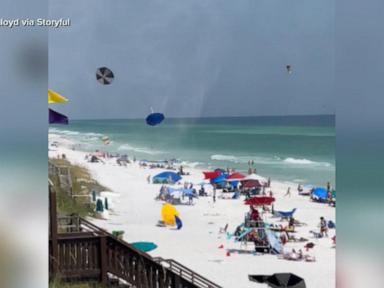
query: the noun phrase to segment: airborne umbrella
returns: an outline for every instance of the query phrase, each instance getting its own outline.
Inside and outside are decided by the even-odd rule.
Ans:
[[[49,123],[52,124],[68,124],[68,120],[67,116],[66,116],[55,111],[51,109],[49,109]]]
[[[292,69],[291,65],[286,65],[286,69],[288,73],[288,74],[292,74]]]
[[[164,114],[160,113],[150,113],[146,118],[146,123],[151,126],[155,126],[161,123],[165,118]]]
[[[114,75],[112,71],[109,68],[105,67],[101,67],[97,69],[96,73],[96,77],[97,81],[104,85],[108,85],[112,83],[114,79]]]
[[[48,104],[59,103],[64,103],[68,101],[65,97],[54,91],[50,89],[48,89]]]

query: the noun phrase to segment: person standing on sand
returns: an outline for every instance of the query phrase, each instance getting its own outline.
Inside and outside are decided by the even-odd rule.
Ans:
[[[327,230],[328,232],[327,222],[324,217],[320,217],[320,233],[324,238],[324,236],[328,237]]]
[[[291,197],[290,187],[288,187],[286,194],[285,193],[284,197],[288,196]]]
[[[270,188],[271,184],[271,178],[270,177],[268,178],[267,187]]]
[[[213,201],[215,204],[216,200],[216,186],[214,183],[213,188]]]
[[[147,177],[147,181],[149,185],[151,182],[151,178],[149,174]]]

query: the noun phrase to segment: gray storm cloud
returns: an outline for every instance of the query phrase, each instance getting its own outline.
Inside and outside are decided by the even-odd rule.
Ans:
[[[165,113],[170,117],[284,115],[301,114],[335,114],[333,94],[334,76],[334,2],[329,0],[320,1],[242,0],[237,1],[201,0],[178,1],[170,0],[134,1],[70,0],[65,2],[57,1],[50,4],[50,18],[71,18],[71,28],[50,29],[49,48],[49,79],[51,87],[69,98],[71,102],[59,108],[73,119],[118,118],[142,118],[151,108]],[[116,78],[112,85],[102,87],[95,79],[95,70],[102,65],[112,69]],[[292,65],[293,73],[288,75],[285,68],[287,64]]]

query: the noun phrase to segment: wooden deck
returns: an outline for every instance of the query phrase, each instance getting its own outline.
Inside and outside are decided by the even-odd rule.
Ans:
[[[149,254],[139,251],[132,246],[86,220],[75,215],[61,217],[57,217],[56,208],[56,195],[50,188],[50,233],[49,247],[50,263],[49,272],[51,280],[55,278],[68,282],[79,282],[96,281],[107,287],[111,287],[119,283],[120,287],[155,288],[219,288],[221,287],[172,259],[152,258]]]

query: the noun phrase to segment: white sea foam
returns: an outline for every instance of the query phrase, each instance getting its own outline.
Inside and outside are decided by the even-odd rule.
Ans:
[[[147,147],[135,147],[129,144],[122,144],[124,145],[120,145],[118,148],[119,151],[131,151],[145,154],[154,155],[162,154],[166,153],[166,152],[149,148]]]
[[[81,133],[77,131],[75,131],[65,130],[53,128],[49,128],[49,132],[52,133],[54,133],[64,135],[78,135]]]
[[[238,157],[231,155],[230,155],[215,154],[210,156],[211,160],[228,161],[234,162],[238,163],[240,159]]]
[[[304,158],[298,159],[290,157],[283,159],[275,155],[273,158],[262,157],[248,156],[237,156],[231,155],[215,154],[210,156],[211,160],[222,161],[227,161],[237,163],[246,163],[250,160],[254,160],[255,164],[278,165],[302,165],[322,167],[331,167],[332,164],[325,162],[318,162],[309,160]]]
[[[302,159],[298,159],[289,157],[285,159],[284,158],[283,162],[288,164],[303,165],[308,165],[321,166],[330,167],[331,165],[330,163],[326,162],[318,162],[312,161],[304,158]]]

